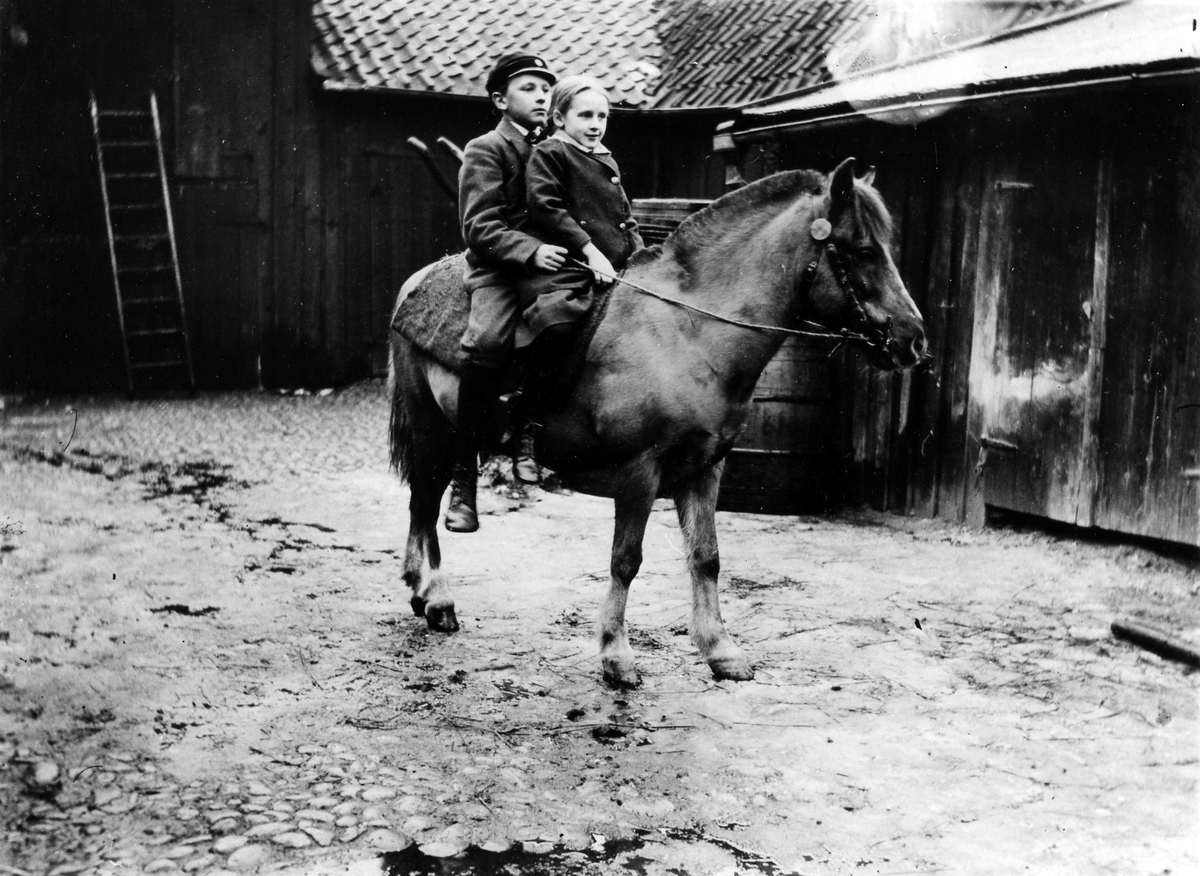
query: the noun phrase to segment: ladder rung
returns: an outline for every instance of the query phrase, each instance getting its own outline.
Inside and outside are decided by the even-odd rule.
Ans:
[[[151,114],[146,111],[101,110],[97,113],[101,117],[136,117],[149,118]]]
[[[154,368],[183,367],[186,363],[179,360],[169,360],[165,361],[145,362],[137,362],[131,363],[133,368],[147,369]]]
[[[154,140],[121,140],[103,141],[98,142],[102,148],[115,147],[152,147],[156,145]]]
[[[109,179],[155,179],[159,178],[159,173],[154,173],[116,172],[118,173],[107,173],[106,176]]]
[[[169,235],[165,234],[128,234],[124,235],[118,234],[114,234],[114,240],[123,242],[128,241],[138,241],[142,240],[149,241],[162,241],[169,240]]]
[[[130,330],[127,333],[129,337],[167,336],[180,334],[183,332],[178,328],[164,328],[160,329]]]
[[[123,300],[123,306],[128,307],[135,305],[146,305],[168,303],[176,303],[177,299],[173,297],[167,297],[132,298]]]
[[[118,267],[119,273],[130,273],[134,274],[143,273],[158,273],[171,272],[175,269],[170,265],[161,265],[157,266],[145,266],[123,267]]]
[[[145,202],[143,203],[121,204],[110,204],[110,211],[115,212],[119,211],[124,212],[154,209],[162,209],[163,205],[162,202]]]

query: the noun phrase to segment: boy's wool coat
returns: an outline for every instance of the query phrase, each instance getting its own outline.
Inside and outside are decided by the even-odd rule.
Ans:
[[[526,168],[532,149],[521,132],[505,117],[495,129],[471,141],[466,145],[459,177],[459,208],[463,234],[467,247],[466,288],[471,291],[487,286],[514,286],[518,278],[526,275],[528,261],[542,242],[523,230],[529,226],[526,205]]]

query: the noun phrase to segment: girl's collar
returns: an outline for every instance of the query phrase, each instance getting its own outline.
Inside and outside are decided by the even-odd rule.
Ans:
[[[601,143],[597,145],[594,149],[590,149],[580,143],[561,129],[556,129],[552,135],[552,138],[568,143],[580,150],[588,154],[594,154],[598,155],[611,154],[611,151]]]

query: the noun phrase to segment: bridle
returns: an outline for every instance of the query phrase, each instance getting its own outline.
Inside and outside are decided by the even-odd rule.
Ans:
[[[856,340],[868,347],[877,348],[888,354],[895,339],[891,338],[892,318],[888,316],[882,328],[873,327],[866,312],[862,294],[851,279],[837,245],[829,238],[832,231],[831,223],[825,217],[817,217],[810,226],[810,234],[818,245],[817,253],[801,273],[801,297],[807,302],[809,291],[817,275],[822,255],[829,264],[831,274],[848,302],[858,324],[857,331],[844,328],[835,336],[847,340]],[[801,320],[813,325],[820,325],[810,320]]]

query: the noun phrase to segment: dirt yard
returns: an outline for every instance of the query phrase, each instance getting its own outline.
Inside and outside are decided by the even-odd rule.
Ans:
[[[607,580],[611,504],[566,492],[487,490],[481,532],[442,539],[463,629],[452,636],[429,633],[411,613],[399,575],[407,492],[385,468],[386,407],[380,385],[369,384],[322,396],[228,395],[155,403],[79,399],[6,405],[0,423],[0,874],[235,872],[311,873],[970,874],[1184,874],[1200,872],[1197,674],[1112,637],[1110,622],[1126,616],[1200,639],[1200,576],[1195,559],[1114,541],[1084,541],[1012,526],[973,531],[940,523],[856,511],[826,518],[719,514],[724,616],[758,670],[753,683],[714,683],[685,635],[690,599],[673,511],[665,501],[654,510],[628,612],[645,685],[623,693],[602,686],[591,623]]]

